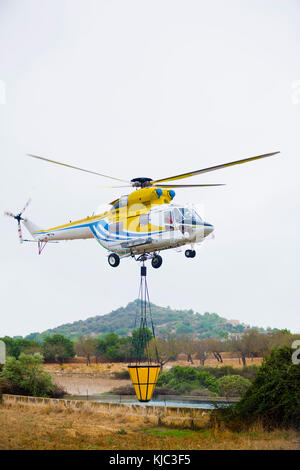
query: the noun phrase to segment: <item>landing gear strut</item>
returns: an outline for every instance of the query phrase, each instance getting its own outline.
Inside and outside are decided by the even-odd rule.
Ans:
[[[185,256],[188,258],[194,258],[196,255],[196,251],[194,250],[189,250],[189,249],[185,251]]]
[[[157,269],[158,268],[162,265],[162,261],[163,261],[161,256],[159,255],[154,255],[151,262],[152,266],[152,267]]]
[[[115,253],[113,253],[108,256],[108,261],[109,265],[113,267],[117,267],[120,263],[120,257]]]

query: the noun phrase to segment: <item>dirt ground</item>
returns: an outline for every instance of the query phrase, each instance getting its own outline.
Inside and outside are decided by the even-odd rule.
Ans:
[[[94,413],[65,410],[55,410],[51,408],[45,408],[23,407],[18,405],[8,406],[0,405],[0,450],[22,449],[31,450],[73,450],[77,449],[96,450],[108,449],[127,450],[141,450],[152,449],[156,450],[229,449],[264,449],[268,450],[281,449],[289,450],[300,449],[300,435],[293,430],[285,431],[278,430],[268,433],[258,428],[254,428],[243,433],[223,432],[206,429],[199,431],[154,427],[140,420],[136,422],[128,422],[125,416],[118,417],[102,416]]]
[[[131,380],[118,380],[109,378],[105,378],[77,376],[53,376],[53,382],[62,387],[68,394],[75,395],[95,395],[109,392],[116,388],[131,384]]]

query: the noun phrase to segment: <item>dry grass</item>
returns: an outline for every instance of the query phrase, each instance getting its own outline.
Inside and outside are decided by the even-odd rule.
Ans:
[[[127,363],[99,363],[97,364],[93,363],[88,366],[86,364],[78,363],[68,363],[61,366],[58,364],[45,364],[45,369],[51,373],[55,372],[78,373],[85,373],[108,374],[113,374],[114,372],[118,372],[123,370],[127,370]]]
[[[46,364],[45,367],[48,372],[84,373],[112,374],[116,372],[127,370],[127,363],[101,363],[88,365],[80,363],[71,363],[61,366],[58,364]],[[223,363],[219,363],[216,359],[212,357],[205,361],[205,366],[215,367],[230,366],[237,368],[243,368],[241,361],[239,362],[238,358],[230,357],[229,353],[223,353]],[[167,363],[164,368],[165,371],[176,365],[185,366],[191,365],[188,361],[179,360],[173,362]],[[247,365],[261,365],[262,361],[262,358],[254,358],[247,361]],[[194,360],[194,367],[200,367],[199,360]]]
[[[179,450],[206,449],[284,449],[291,450],[300,448],[299,435],[293,430],[285,431],[278,430],[268,433],[258,427],[242,433],[234,433],[230,431],[218,431],[208,430],[194,431],[165,428],[158,428],[141,421],[129,422],[125,416],[119,418],[108,416],[101,416],[94,413],[63,410],[61,411],[48,408],[38,409],[33,407],[7,406],[1,405],[0,410],[0,449],[23,449],[46,450],[63,449],[67,450],[84,449],[115,449],[120,450],[131,449]]]

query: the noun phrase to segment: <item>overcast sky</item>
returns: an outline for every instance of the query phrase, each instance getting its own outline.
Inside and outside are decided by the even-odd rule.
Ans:
[[[225,1],[177,0],[96,0],[0,0],[0,210],[20,211],[28,197],[33,199],[26,215],[39,226],[46,228],[90,215],[97,207],[119,197],[119,190],[102,188],[109,180],[31,159],[24,154],[34,153],[125,179],[141,176],[159,178],[250,156],[281,150],[279,156],[194,177],[186,183],[226,183],[226,187],[177,191],[175,201],[202,203],[202,216],[215,226],[215,238],[198,247],[196,259],[186,259],[183,252],[163,252],[163,266],[158,270],[148,269],[150,297],[157,305],[211,312],[252,325],[286,328],[299,332],[300,276],[299,243],[300,60],[300,0],[229,0]],[[139,264],[126,258],[116,270],[108,266],[106,251],[94,240],[64,242],[47,246],[40,257],[34,243],[18,244],[16,221],[0,216],[1,258],[0,335],[24,335],[95,315],[107,313],[138,297]]]

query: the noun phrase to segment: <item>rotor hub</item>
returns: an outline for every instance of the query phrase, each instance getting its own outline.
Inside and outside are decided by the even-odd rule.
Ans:
[[[14,217],[19,223],[21,220],[25,220],[22,218],[22,213],[20,213],[14,216]]]
[[[133,186],[136,187],[146,187],[151,185],[151,181],[154,181],[150,178],[144,177],[139,177],[131,180],[131,183],[133,183]]]

